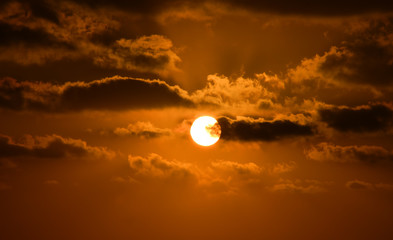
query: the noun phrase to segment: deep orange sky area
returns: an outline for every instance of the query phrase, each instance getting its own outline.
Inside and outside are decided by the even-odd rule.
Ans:
[[[201,1],[43,0],[6,0],[0,2],[0,239],[94,239],[173,240],[336,239],[393,239],[393,4],[385,1],[263,1],[205,0]],[[194,120],[204,114],[216,118],[221,128],[221,140],[209,147],[198,146],[188,133]]]

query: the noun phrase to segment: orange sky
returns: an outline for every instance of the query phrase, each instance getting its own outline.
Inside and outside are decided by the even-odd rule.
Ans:
[[[214,239],[392,239],[393,161],[393,4],[376,1],[364,3],[356,1],[242,1],[224,0],[182,1],[60,0],[8,0],[0,2],[0,239]],[[215,116],[221,127],[221,140],[209,147],[198,146],[190,137],[189,130],[193,120],[202,115]]]

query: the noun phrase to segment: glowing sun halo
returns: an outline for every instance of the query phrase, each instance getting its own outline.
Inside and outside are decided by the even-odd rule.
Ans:
[[[208,116],[203,116],[198,118],[193,122],[193,123],[191,127],[190,132],[192,139],[198,144],[204,146],[208,146],[212,145],[218,141],[220,137],[221,133],[221,129],[216,119],[212,117]]]

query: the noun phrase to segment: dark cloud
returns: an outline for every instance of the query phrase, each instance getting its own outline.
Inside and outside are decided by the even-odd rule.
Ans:
[[[43,158],[64,158],[69,156],[78,157],[83,157],[91,155],[98,157],[103,157],[105,158],[113,156],[112,152],[104,148],[94,147],[88,146],[84,141],[76,139],[68,139],[55,135],[40,137],[27,136],[19,143],[14,142],[9,136],[3,135],[0,134],[0,158],[13,158],[24,157]]]
[[[114,77],[101,80],[93,81],[88,83],[80,82],[67,83],[63,85],[54,85],[47,83],[18,82],[13,79],[7,78],[0,80],[0,107],[5,109],[20,110],[36,110],[50,112],[58,112],[88,110],[119,110],[149,108],[159,108],[175,106],[184,106],[189,107],[193,105],[186,92],[177,86],[171,86],[162,81],[156,80],[148,80],[128,78]]]
[[[297,14],[321,16],[330,16],[349,15],[365,13],[384,12],[391,12],[393,9],[393,4],[389,2],[380,0],[374,1],[367,1],[361,2],[353,0],[345,1],[311,1],[303,0],[294,2],[289,0],[275,1],[268,1],[246,0],[242,1],[230,0],[211,0],[195,1],[185,0],[181,1],[177,0],[168,0],[162,1],[156,0],[136,1],[114,0],[84,0],[80,1],[72,0],[78,3],[82,3],[94,8],[99,7],[109,7],[123,9],[131,12],[147,14],[147,15],[154,14],[170,9],[187,6],[194,7],[206,3],[215,3],[227,5],[231,8],[241,8],[249,10],[269,13],[288,14]],[[55,18],[46,7],[44,0],[37,0],[33,7],[38,9],[36,12],[43,17],[51,18]]]
[[[393,82],[393,69],[392,65],[393,57],[393,47],[391,44],[387,45],[381,43],[374,39],[367,39],[370,36],[363,36],[365,39],[359,40],[345,44],[341,47],[335,49],[335,51],[331,51],[325,55],[325,61],[319,66],[319,70],[325,75],[333,78],[334,80],[360,84],[365,84],[375,86],[390,86]]]
[[[60,106],[65,110],[101,109],[117,110],[147,108],[159,108],[175,106],[191,106],[192,102],[186,98],[186,93],[178,87],[170,86],[163,81],[153,80],[145,80],[128,78],[122,79],[113,78],[100,81],[96,81],[86,84],[72,84],[63,91],[60,98]]]
[[[325,162],[333,162],[344,163],[359,162],[374,163],[384,161],[393,161],[393,152],[379,146],[364,145],[360,146],[341,146],[330,143],[323,142],[316,145],[311,148],[305,152],[307,157],[312,160],[316,161]]]
[[[0,39],[0,46],[7,46],[14,45],[23,44],[30,47],[39,46],[46,46],[67,47],[72,49],[72,46],[58,40],[54,37],[46,32],[40,29],[31,29],[26,27],[20,26],[14,26],[0,22],[0,35],[2,36]]]
[[[59,23],[58,15],[55,9],[54,10],[54,5],[50,4],[50,1],[44,0],[17,0],[19,1],[11,0],[5,0],[0,3],[0,7],[3,7],[11,2],[18,2],[28,6],[31,11],[33,16],[40,18],[45,19],[54,23]]]
[[[343,132],[349,131],[356,132],[367,132],[378,131],[388,129],[392,125],[393,119],[393,112],[392,108],[382,104],[376,104],[376,105],[357,107],[358,108],[339,107],[319,109],[319,114],[322,121],[326,123],[330,127]]]
[[[142,14],[148,14],[146,15],[156,14],[166,10],[178,7],[185,6],[196,6],[204,2],[209,2],[205,0],[196,2],[197,1],[185,0],[167,0],[163,1],[157,0],[133,1],[119,0],[84,0],[80,1],[76,0],[72,0],[78,3],[83,3],[93,8],[102,7],[108,7],[117,8],[131,12]]]
[[[58,15],[57,13],[50,4],[49,5],[47,1],[27,1],[34,15],[36,15],[36,16],[50,21],[55,23],[59,23]]]
[[[112,9],[101,10],[97,12],[85,5],[66,1],[59,1],[56,7],[53,1],[41,1],[33,2],[23,1],[21,2],[10,2],[3,4],[3,8],[0,12],[0,46],[4,46],[0,59],[4,62],[15,62],[22,65],[43,65],[47,63],[64,59],[72,60],[87,59],[99,67],[132,71],[160,73],[164,75],[170,71],[177,71],[177,65],[180,59],[174,51],[172,40],[157,34],[146,35],[142,33],[136,34],[123,34],[124,29],[119,29],[122,24],[129,24],[120,21],[124,21],[124,15],[119,16],[119,12]],[[108,34],[113,37],[110,41],[97,41],[97,37]],[[127,38],[131,36],[135,38]]]
[[[313,128],[309,125],[304,125],[288,120],[279,120],[268,122],[269,121],[249,120],[232,120],[226,117],[222,117],[218,119],[218,122],[221,127],[221,139],[228,140],[251,141],[272,141],[277,140],[288,137],[303,136],[308,136],[313,134]]]
[[[321,55],[317,54],[312,58],[304,58],[299,65],[292,69],[288,69],[288,81],[286,92],[284,92],[284,97],[293,95],[302,100],[306,98],[314,98],[322,102],[335,105],[343,105],[352,106],[365,105],[370,102],[391,101],[393,81],[393,37],[391,33],[393,30],[393,20],[385,15],[377,18],[351,21],[353,25],[353,29],[349,29],[350,35],[346,36],[346,41],[331,47],[328,51]]]
[[[355,0],[343,1],[334,0],[332,1],[311,1],[305,0],[297,1],[283,0],[279,1],[253,0],[246,0],[242,1],[232,0],[221,0],[220,2],[228,3],[234,6],[248,9],[248,10],[265,12],[269,13],[286,14],[292,14],[322,16],[333,16],[348,15],[379,12],[389,12],[393,11],[393,3],[381,0],[373,1],[366,1],[360,2]]]

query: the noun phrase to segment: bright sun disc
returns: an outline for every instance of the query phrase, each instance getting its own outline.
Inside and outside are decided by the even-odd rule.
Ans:
[[[220,137],[221,133],[221,129],[216,119],[212,117],[208,116],[203,116],[198,118],[193,122],[193,123],[191,127],[190,132],[192,139],[198,144],[204,146],[208,146],[212,145],[218,141]]]

